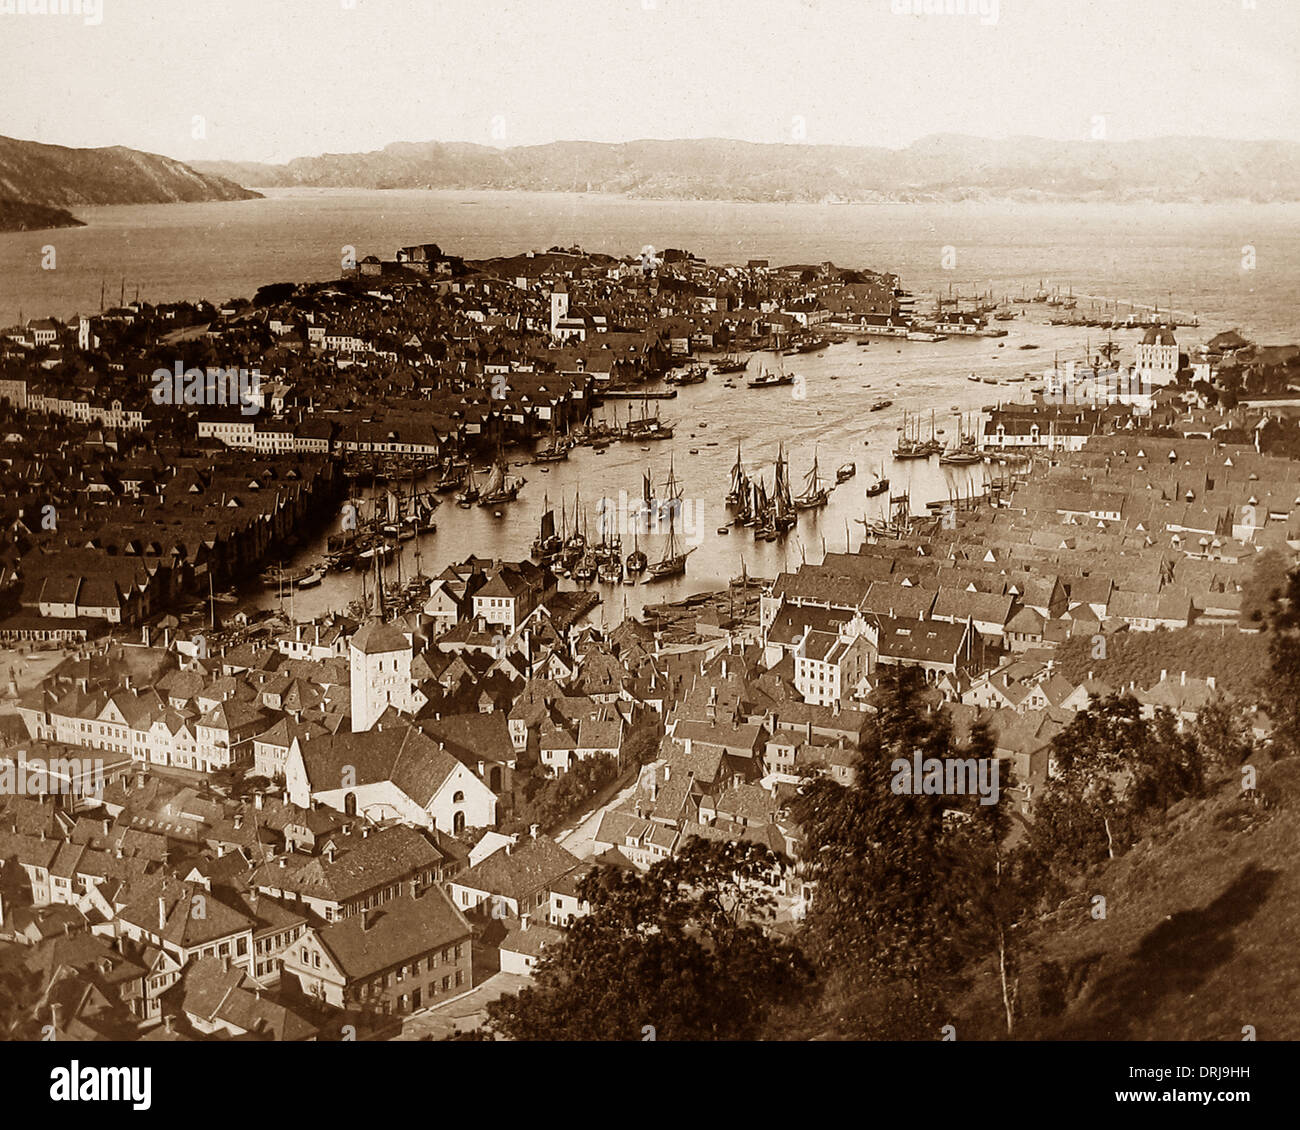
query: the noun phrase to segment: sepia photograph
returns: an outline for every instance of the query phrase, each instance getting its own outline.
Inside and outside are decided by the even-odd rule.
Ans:
[[[573,1062],[541,1047],[522,1063],[509,1045],[579,1045],[603,1073],[700,1070],[694,1045],[780,1045],[789,1102],[816,1078],[902,1080],[925,1043],[956,1072],[1027,1076],[1094,1109],[1245,1106],[1288,1079],[1283,1052],[1300,1027],[1300,3],[1270,0],[0,0],[0,1039],[18,1055],[14,1099],[174,1113],[201,1079],[190,1043],[216,1044],[236,1086],[210,1100],[228,1116],[334,1094],[375,1112],[345,1072],[416,1079],[450,1065],[483,1104],[501,1064],[549,1092]],[[775,1120],[759,1079],[736,1112]],[[828,1045],[865,1045],[871,1068],[843,1067]]]

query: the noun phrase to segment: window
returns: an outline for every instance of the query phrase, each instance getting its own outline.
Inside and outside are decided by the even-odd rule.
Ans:
[[[456,945],[455,950],[455,958],[458,962],[462,958],[463,950],[463,945]]]
[[[463,983],[463,971],[457,970],[455,974],[455,983],[459,988]]]
[[[442,979],[442,991],[445,992],[449,990],[451,985],[451,980],[450,976],[444,976]]]

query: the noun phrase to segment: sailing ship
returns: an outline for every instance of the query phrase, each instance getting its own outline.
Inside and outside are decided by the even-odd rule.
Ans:
[[[794,375],[785,373],[780,353],[777,354],[778,367],[776,371],[768,370],[765,365],[761,366],[759,375],[747,382],[748,388],[758,388],[775,387],[794,384]]]
[[[481,488],[477,501],[479,506],[492,506],[515,500],[525,481],[521,478],[508,475],[506,462],[501,454],[494,463],[487,479]]]
[[[965,435],[963,431],[961,417],[958,417],[958,437],[954,446],[940,455],[939,462],[945,465],[970,465],[981,461],[982,457],[976,448],[977,440],[975,434]]]
[[[473,467],[468,465],[465,469],[464,483],[462,490],[456,494],[455,499],[457,506],[463,508],[469,508],[479,501],[481,494],[480,488]]]
[[[923,444],[919,436],[913,437],[908,434],[907,415],[905,411],[902,433],[893,451],[893,457],[897,460],[928,458],[931,453],[927,445]]]
[[[533,461],[540,464],[567,460],[569,456],[569,446],[567,441],[557,435],[555,415],[553,411],[551,422],[551,429],[549,438],[534,454]]]
[[[794,501],[791,495],[788,479],[788,469],[782,445],[778,449],[771,499],[764,497],[762,508],[756,507],[759,518],[755,536],[764,540],[773,540],[793,527],[797,521]]]
[[[733,508],[744,505],[748,499],[749,493],[749,485],[742,461],[740,445],[738,441],[736,461],[731,470],[731,477],[729,490],[725,500],[726,505]]]
[[[544,508],[540,523],[538,536],[534,540],[532,548],[532,556],[545,562],[559,555],[564,547],[564,539],[556,531],[554,511],[549,508],[549,502],[544,495]]]
[[[624,564],[626,572],[629,578],[644,572],[648,564],[647,555],[639,548],[638,525],[634,523],[633,527],[634,541],[634,550],[628,554]]]
[[[688,547],[684,549],[679,545],[676,532],[676,522],[682,496],[682,486],[676,479],[671,459],[668,479],[666,483],[668,528],[665,554],[657,561],[649,563],[644,584],[685,574],[686,560],[696,547]]]
[[[793,499],[794,509],[803,510],[816,508],[827,505],[829,499],[829,493],[820,483],[818,461],[816,451],[812,467],[805,480],[805,488],[803,493]]]
[[[661,421],[658,415],[657,405],[653,416],[649,415],[648,398],[643,400],[643,415],[638,419],[629,419],[623,434],[629,440],[638,441],[671,439],[675,431],[672,426]]]
[[[746,371],[748,364],[748,358],[741,358],[734,354],[729,354],[720,361],[713,361],[714,372],[719,375],[724,375]]]

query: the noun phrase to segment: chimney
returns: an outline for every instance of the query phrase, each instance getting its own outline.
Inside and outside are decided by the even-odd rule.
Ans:
[[[671,780],[671,764],[665,764],[663,773],[665,784]]]
[[[285,857],[281,857],[278,861],[280,869],[285,869],[287,866],[287,862]]]
[[[419,882],[418,877],[412,877],[408,882],[408,893],[412,899],[418,898],[420,893]]]
[[[1181,672],[1180,679],[1180,685],[1185,686],[1186,684],[1186,674],[1185,670]]]
[[[525,913],[521,915],[520,924],[521,931],[527,931],[529,927],[530,915],[531,914]]]
[[[243,812],[235,812],[233,819],[233,825],[235,830],[239,830],[242,828],[243,818]]]
[[[174,1028],[174,1017],[170,1014],[164,1015],[163,1022],[165,1031],[169,1033],[173,1032]]]
[[[264,794],[259,792],[255,796],[254,803],[256,811],[262,811],[264,808]]]
[[[1206,677],[1206,682],[1208,689],[1212,691],[1216,690],[1216,677],[1212,675]]]
[[[537,840],[539,825],[535,823],[530,825],[530,836],[533,840]]]
[[[361,831],[361,835],[362,839],[366,839],[370,833],[370,828],[368,824],[362,826]]]
[[[111,822],[108,818],[103,821],[103,834],[107,837],[111,832]]]
[[[1166,681],[1167,675],[1167,669],[1161,669],[1160,681],[1162,682]]]
[[[160,932],[165,929],[166,923],[166,902],[164,897],[160,895],[158,899],[158,915],[159,923],[158,927]]]

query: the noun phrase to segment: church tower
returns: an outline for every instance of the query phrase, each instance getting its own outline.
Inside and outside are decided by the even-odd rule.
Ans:
[[[413,646],[404,634],[393,626],[372,620],[357,631],[350,641],[351,732],[369,731],[389,706],[403,713],[414,713],[414,698],[411,677]]]
[[[558,324],[567,316],[569,308],[569,296],[562,280],[552,292],[550,298],[551,307],[550,326],[551,334],[555,337]]]

